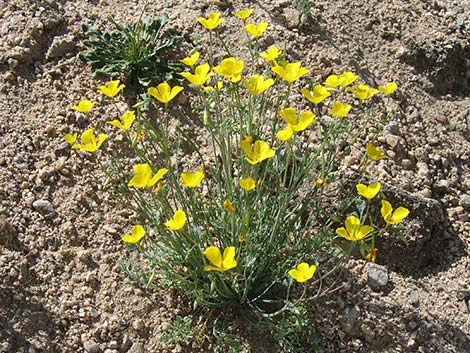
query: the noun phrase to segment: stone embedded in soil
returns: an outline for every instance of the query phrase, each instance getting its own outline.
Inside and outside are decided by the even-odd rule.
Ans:
[[[127,352],[128,353],[144,353],[144,347],[142,343],[134,342],[130,348]]]
[[[470,210],[470,195],[466,194],[464,194],[459,197],[459,203],[464,209],[469,210]]]
[[[2,217],[0,217],[0,244],[2,245],[6,245],[12,241],[13,229],[13,228],[10,222],[6,218]]]
[[[32,205],[33,208],[37,211],[43,216],[48,219],[50,219],[54,217],[56,213],[52,205],[48,200],[44,200],[40,199],[41,200],[35,200]]]
[[[360,310],[358,306],[354,305],[348,305],[344,310],[342,315],[339,320],[343,331],[347,334],[351,336],[355,334],[356,330],[356,324],[358,319],[360,315]]]
[[[86,352],[89,353],[99,353],[100,349],[100,348],[99,344],[91,340],[89,341],[85,341],[83,345]]]
[[[369,286],[374,290],[380,290],[384,288],[387,284],[389,279],[387,267],[377,264],[369,263],[366,268],[367,274],[367,278]]]

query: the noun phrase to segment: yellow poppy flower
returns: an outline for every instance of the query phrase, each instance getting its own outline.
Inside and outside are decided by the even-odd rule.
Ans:
[[[165,226],[169,229],[174,231],[179,230],[183,228],[187,220],[187,218],[186,213],[182,210],[176,210],[172,218],[166,222],[165,221]]]
[[[372,248],[369,252],[365,258],[365,259],[374,263],[376,262],[376,258],[378,250],[377,248]]]
[[[180,60],[180,62],[187,66],[192,67],[196,64],[199,59],[200,55],[200,53],[196,51],[196,52],[191,55],[190,56]]]
[[[357,98],[361,100],[365,100],[370,98],[380,91],[378,90],[370,87],[364,84],[357,84],[357,85],[349,89]]]
[[[311,91],[306,88],[302,89],[301,92],[309,101],[316,105],[317,105],[328,97],[332,95],[331,94],[325,87],[320,85],[316,85],[313,89],[313,94]]]
[[[379,90],[388,95],[390,95],[394,93],[398,86],[395,82],[391,82],[384,86],[379,86]]]
[[[297,120],[297,114],[295,108],[285,108],[280,111],[281,117],[286,121],[288,125],[286,129],[279,131],[276,136],[280,141],[286,141],[290,139],[293,135],[295,133],[302,131],[306,129],[312,124],[316,123],[315,118],[315,114],[310,111],[306,111],[300,114],[299,118]]]
[[[344,87],[345,87],[351,84],[356,81],[359,77],[360,76],[353,74],[355,73],[348,71],[350,72],[346,72],[339,75],[339,78],[341,82],[340,85]]]
[[[112,80],[107,83],[107,85],[103,85],[98,87],[98,92],[103,94],[111,98],[114,98],[125,86],[124,84],[120,84],[120,80]]]
[[[313,278],[314,274],[316,271],[316,265],[310,265],[307,263],[303,262],[299,264],[298,263],[297,268],[289,270],[288,273],[290,276],[298,282],[301,283],[308,281],[309,279]]]
[[[317,178],[315,182],[315,184],[317,188],[321,188],[322,187],[326,189],[327,188],[329,184],[328,183],[325,179],[319,178]]]
[[[345,222],[345,227],[337,228],[336,231],[337,234],[351,241],[357,241],[363,239],[367,234],[371,233],[374,229],[371,225],[365,225],[361,226],[361,222],[360,219],[354,216],[348,216]]]
[[[124,131],[128,131],[132,124],[135,119],[135,115],[134,111],[128,111],[121,116],[120,121],[119,120],[107,121],[108,124],[115,126]]]
[[[92,152],[90,153],[96,152],[105,140],[106,140],[107,136],[106,134],[99,134],[98,137],[98,142],[96,139],[94,135],[93,129],[86,129],[82,134],[80,138],[82,145],[78,144],[76,144],[72,145],[72,149],[78,149],[83,151]]]
[[[274,84],[274,80],[273,79],[269,79],[265,80],[265,78],[261,75],[254,75],[252,76],[251,76],[249,81],[247,81],[243,79],[243,82],[248,92],[254,96],[256,96],[262,93]]]
[[[245,20],[253,13],[254,9],[244,9],[234,13],[235,16],[244,21]]]
[[[403,219],[407,217],[410,211],[407,208],[403,207],[398,207],[394,212],[392,206],[388,201],[384,200],[382,200],[382,204],[381,213],[384,219],[387,224],[395,224],[400,223]]]
[[[241,60],[239,61],[232,57],[228,57],[230,58],[223,59],[220,65],[214,67],[214,71],[220,75],[228,78],[234,83],[241,81],[241,73],[244,68],[244,62]]]
[[[146,188],[151,187],[157,183],[169,170],[165,168],[159,169],[155,175],[153,175],[152,169],[150,165],[146,164],[138,164],[133,167],[134,175],[128,183],[128,186],[131,187]]]
[[[179,86],[175,86],[171,88],[169,84],[166,82],[162,82],[164,83],[160,83],[157,87],[149,87],[147,91],[148,93],[149,94],[162,103],[166,104],[176,97],[176,95],[182,91],[183,87]]]
[[[206,63],[198,66],[195,69],[195,73],[193,74],[189,73],[191,72],[186,72],[180,73],[178,74],[185,78],[190,82],[196,86],[200,86],[206,82],[211,76],[214,76],[214,73],[210,71],[210,65]]]
[[[351,110],[352,106],[348,104],[344,104],[340,102],[334,102],[332,107],[329,111],[329,113],[337,117],[342,118],[346,116],[349,112]]]
[[[237,267],[237,261],[235,260],[236,250],[234,246],[229,246],[224,249],[223,255],[218,247],[214,246],[209,246],[204,252],[205,257],[213,264],[204,266],[204,271],[218,271],[222,272]]]
[[[339,75],[331,74],[333,75],[329,75],[323,84],[326,86],[334,88],[340,86],[343,80]]]
[[[239,184],[244,190],[249,191],[253,190],[256,186],[256,183],[253,178],[249,177],[247,178],[243,178],[239,180]]]
[[[266,142],[259,140],[255,141],[253,151],[251,148],[251,142],[247,139],[241,141],[240,143],[241,149],[246,153],[248,162],[253,165],[261,162],[266,159],[273,157],[275,155],[275,151],[269,147],[269,146]]]
[[[204,87],[204,91],[206,92],[210,92],[214,90],[214,89],[221,90],[223,86],[223,81],[217,81],[217,83],[213,86],[208,86]]]
[[[218,26],[226,21],[222,18],[220,18],[221,14],[218,12],[213,12],[215,13],[210,13],[208,18],[197,18],[197,21],[205,28],[211,31],[218,27]]]
[[[145,233],[145,232],[144,228],[140,225],[136,225],[132,227],[132,229],[131,234],[127,234],[123,235],[121,239],[125,242],[128,243],[134,244],[138,242],[144,237]]]
[[[260,58],[261,57],[268,62],[274,62],[279,56],[282,52],[277,46],[272,46],[274,47],[270,47],[266,52],[260,54]]]
[[[204,176],[204,172],[202,167],[201,169],[195,172],[182,172],[180,176],[182,180],[182,182],[185,187],[189,187],[193,188],[198,186],[201,182]]]
[[[92,101],[85,99],[86,100],[81,100],[78,104],[71,107],[71,109],[77,111],[85,113],[91,110],[97,102],[96,101]]]
[[[225,200],[223,203],[223,208],[229,212],[229,213],[233,213],[235,212],[235,208],[233,207],[233,203],[229,200]]]
[[[269,24],[268,22],[261,22],[257,25],[251,24],[251,23],[246,25],[245,28],[245,29],[252,37],[257,38],[263,34],[266,30]]]
[[[388,156],[387,155],[383,153],[381,149],[376,147],[371,143],[367,143],[366,146],[366,155],[371,159],[375,161],[388,158]]]
[[[283,66],[278,65],[272,68],[272,71],[276,73],[277,75],[285,80],[290,83],[291,83],[297,80],[301,77],[310,72],[309,71],[309,70],[303,67],[301,67],[301,63],[300,62],[297,62],[293,63],[287,63]]]
[[[374,182],[366,186],[367,185],[362,184],[357,184],[356,187],[357,191],[359,195],[364,197],[369,200],[373,198],[377,195],[381,188],[381,184],[378,182]]]
[[[75,143],[77,139],[77,135],[79,134],[75,133],[73,134],[67,134],[64,136],[64,140],[68,143],[71,144]]]

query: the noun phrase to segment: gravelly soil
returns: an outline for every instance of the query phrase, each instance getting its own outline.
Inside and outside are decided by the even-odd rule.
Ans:
[[[318,327],[324,352],[466,352],[470,346],[470,310],[462,298],[470,288],[470,259],[468,255],[470,240],[470,2],[466,0],[424,1],[389,0],[337,1],[315,1],[312,5],[313,20],[304,22],[291,0],[217,2],[189,0],[150,3],[147,9],[149,13],[169,12],[171,27],[183,33],[185,51],[206,35],[194,19],[213,11],[226,11],[227,22],[221,34],[236,44],[245,34],[234,29],[240,24],[228,14],[233,9],[255,7],[255,21],[270,21],[269,33],[260,43],[265,46],[286,44],[292,60],[301,60],[319,79],[331,72],[356,71],[366,83],[376,86],[394,80],[400,85],[394,99],[384,102],[384,109],[393,109],[395,113],[378,139],[391,158],[371,168],[370,173],[418,199],[431,198],[442,216],[437,219],[430,213],[422,222],[425,241],[418,231],[412,241],[420,246],[400,249],[395,258],[385,255],[378,262],[384,264],[389,276],[388,284],[375,292],[367,282],[367,268],[361,260],[351,261],[338,290],[321,298],[315,305]],[[82,22],[103,27],[109,25],[106,17],[113,14],[118,22],[128,23],[138,18],[144,5],[136,1],[39,1],[0,1],[0,285],[0,352],[188,352],[211,351],[213,347],[163,346],[159,340],[175,317],[187,309],[174,294],[148,291],[126,277],[119,269],[120,260],[128,256],[119,236],[131,226],[133,214],[115,207],[115,203],[96,180],[104,177],[97,166],[105,160],[102,155],[77,157],[62,140],[66,133],[95,125],[100,117],[112,115],[112,108],[102,104],[90,118],[73,112],[68,108],[82,98],[97,99],[96,86],[102,82],[91,80],[91,71],[77,59],[83,37],[80,27]],[[245,351],[258,352],[279,351],[269,343],[241,336]],[[363,146],[359,144],[345,160],[345,170],[355,165],[363,154]]]

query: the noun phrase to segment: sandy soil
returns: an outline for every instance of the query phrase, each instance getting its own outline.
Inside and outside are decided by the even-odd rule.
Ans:
[[[228,14],[235,9],[255,7],[254,21],[270,21],[269,34],[260,41],[263,46],[287,44],[287,49],[293,60],[301,60],[318,79],[331,72],[356,71],[367,84],[376,86],[393,80],[399,84],[399,93],[384,106],[396,111],[378,139],[391,158],[370,170],[419,206],[414,215],[415,223],[408,247],[384,241],[383,256],[378,261],[389,278],[386,285],[378,289],[370,285],[370,269],[360,260],[352,260],[343,276],[341,288],[323,297],[314,305],[323,352],[466,352],[470,346],[470,311],[468,305],[470,286],[470,211],[470,4],[469,0],[416,1],[412,0],[312,1],[312,20],[304,20],[292,1],[277,0],[218,2],[174,1],[150,3],[146,11],[152,14],[169,13],[172,28],[181,32],[185,40],[182,49],[184,53],[206,35],[194,18],[216,11],[224,12],[227,22],[222,33],[234,44],[245,34],[232,29],[240,24]],[[129,256],[119,237],[132,223],[131,213],[121,209],[96,180],[104,176],[97,166],[105,161],[103,156],[79,157],[71,153],[63,138],[66,133],[96,125],[98,119],[112,114],[112,107],[101,105],[89,119],[68,109],[82,98],[97,99],[96,87],[103,82],[91,78],[91,71],[76,56],[83,49],[81,23],[107,28],[107,17],[112,14],[119,23],[130,23],[138,18],[145,4],[137,1],[0,0],[0,352],[199,352],[216,351],[210,344],[176,345],[165,346],[159,341],[178,314],[188,313],[188,308],[175,294],[146,290],[125,276],[119,268],[121,260]],[[239,335],[245,352],[279,352],[271,343]],[[345,170],[357,163],[364,150],[359,144],[345,160]]]

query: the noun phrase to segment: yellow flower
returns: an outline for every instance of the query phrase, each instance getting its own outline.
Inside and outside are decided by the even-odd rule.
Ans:
[[[229,212],[229,213],[233,213],[235,212],[235,208],[233,207],[233,203],[229,200],[225,200],[223,203],[223,208]]]
[[[93,129],[86,129],[82,134],[80,138],[82,143],[84,143],[82,145],[78,144],[76,144],[72,145],[72,149],[78,149],[83,151],[92,152],[92,153],[97,151],[104,141],[106,140],[107,136],[106,134],[99,134],[98,137],[98,142],[96,139],[94,135]]]
[[[331,95],[331,94],[325,87],[320,85],[316,85],[313,89],[313,95],[311,91],[306,88],[302,89],[301,92],[308,100],[316,105],[317,105]]]
[[[202,26],[211,31],[218,27],[218,26],[226,21],[222,18],[220,18],[221,14],[218,12],[213,12],[215,13],[210,13],[208,19],[202,18],[197,18],[197,20]]]
[[[242,188],[247,191],[253,190],[256,186],[256,182],[250,177],[246,178],[244,178],[239,180],[239,183]]]
[[[327,188],[329,184],[328,183],[325,179],[319,178],[317,178],[315,182],[317,188],[321,188],[322,187],[326,189]]]
[[[195,72],[196,73],[192,74],[188,72],[185,72],[178,74],[184,77],[189,81],[196,86],[200,86],[206,82],[211,76],[214,76],[214,73],[210,71],[210,65],[206,63],[198,66],[195,68]]]
[[[125,242],[128,243],[134,244],[138,242],[142,239],[145,234],[145,232],[144,228],[140,225],[136,225],[132,227],[132,229],[131,234],[127,234],[123,235],[121,239]]]
[[[246,25],[245,28],[245,29],[249,34],[255,38],[257,38],[263,34],[266,30],[269,24],[268,22],[261,22],[257,25],[251,24],[251,23]]]
[[[192,67],[194,66],[199,59],[200,55],[200,53],[196,51],[196,52],[191,55],[190,56],[180,60],[180,62],[187,66]]]
[[[387,155],[383,153],[381,149],[376,147],[371,143],[367,143],[366,146],[366,155],[371,159],[375,161],[388,158],[388,156]]]
[[[339,77],[341,82],[340,85],[344,87],[345,87],[351,84],[356,81],[359,77],[359,76],[354,74],[354,73],[349,71],[349,72],[342,73]]]
[[[388,95],[390,95],[394,93],[398,86],[395,82],[391,82],[384,86],[379,86],[379,90]]]
[[[357,98],[361,100],[365,100],[370,98],[380,91],[378,90],[370,87],[364,84],[357,84],[357,85],[349,89]]]
[[[307,263],[303,262],[299,264],[298,263],[297,268],[289,270],[288,274],[299,283],[302,283],[307,281],[313,277],[315,272],[316,272],[316,265],[310,265]]]
[[[282,52],[277,46],[272,46],[274,47],[270,47],[265,53],[261,53],[260,56],[268,62],[274,62],[279,56]]]
[[[343,79],[339,76],[334,74],[330,75],[329,75],[323,84],[326,86],[335,88],[342,84]]]
[[[363,184],[357,184],[356,187],[357,191],[359,195],[364,197],[369,200],[373,198],[377,195],[381,188],[381,184],[378,182],[373,182],[367,186]]]
[[[229,246],[224,249],[223,255],[218,247],[214,246],[209,246],[204,252],[205,257],[213,264],[204,266],[204,271],[218,271],[222,272],[237,267],[237,261],[235,260],[235,256],[236,250],[234,246]]]
[[[378,249],[376,248],[372,248],[369,252],[365,258],[365,259],[370,261],[374,263],[376,262],[376,257]]]
[[[336,233],[341,236],[351,241],[357,241],[362,239],[368,234],[374,230],[373,226],[365,225],[361,226],[361,222],[360,219],[354,216],[350,216],[346,218],[345,224],[346,228],[342,227],[336,229]]]
[[[169,170],[165,168],[159,169],[155,175],[153,175],[152,169],[150,165],[146,164],[138,164],[133,167],[134,175],[128,183],[128,187],[135,186],[133,187],[144,188],[151,187],[157,183]]]
[[[253,13],[254,9],[244,9],[234,13],[235,16],[244,21],[245,20]]]
[[[315,114],[310,111],[306,111],[300,114],[299,118],[297,120],[297,114],[295,108],[285,108],[280,111],[281,117],[286,121],[288,125],[286,129],[279,131],[276,135],[278,139],[282,141],[286,141],[290,139],[293,134],[304,130],[309,127],[310,124],[315,123]]]
[[[135,115],[134,111],[129,111],[125,113],[124,113],[120,119],[120,122],[119,120],[107,121],[108,124],[115,126],[124,131],[126,131],[130,128],[132,124],[135,119]]]
[[[77,139],[77,135],[79,134],[75,133],[73,134],[67,134],[64,136],[64,140],[68,143],[71,144],[75,143]]]
[[[111,98],[114,98],[125,86],[124,84],[120,84],[120,80],[112,80],[107,83],[107,85],[103,85],[98,87],[98,92],[103,94]]]
[[[201,169],[195,172],[185,172],[181,173],[180,177],[181,177],[183,185],[187,187],[193,188],[198,186],[201,182],[204,176],[204,171],[202,167],[201,168]]]
[[[274,84],[274,80],[273,79],[269,79],[265,80],[265,78],[261,75],[254,75],[252,76],[251,76],[249,81],[247,81],[243,79],[243,82],[248,92],[254,96],[256,96],[262,93]]]
[[[329,113],[337,117],[342,118],[346,116],[349,112],[351,110],[352,106],[348,104],[344,104],[340,102],[334,102],[332,107],[333,108],[329,110]]]
[[[223,59],[220,65],[214,67],[214,71],[220,75],[228,78],[234,83],[241,81],[241,73],[244,68],[244,62],[241,60],[239,61],[232,57],[228,57],[230,58]]]
[[[400,223],[403,219],[407,217],[410,211],[407,208],[403,207],[398,207],[394,212],[392,206],[388,201],[384,200],[382,200],[382,204],[381,213],[384,219],[387,224],[395,224]]]
[[[223,81],[217,81],[216,85],[212,86],[208,86],[204,87],[204,91],[207,92],[209,92],[215,89],[216,88],[217,90],[221,90],[223,86]]]
[[[174,86],[172,89],[170,86],[167,82],[164,82],[159,84],[156,88],[154,87],[149,87],[147,91],[148,93],[149,94],[162,103],[166,104],[176,97],[176,95],[182,91],[184,87],[178,86]]]
[[[78,104],[71,107],[71,109],[77,111],[85,113],[91,110],[97,102],[95,101],[93,101],[93,102],[86,99],[85,100],[81,100]]]
[[[179,230],[183,228],[187,220],[187,218],[186,213],[182,210],[176,210],[172,218],[166,222],[165,221],[165,226],[169,229],[174,231]]]
[[[272,68],[272,71],[276,73],[279,76],[288,82],[291,83],[297,80],[301,77],[310,72],[309,71],[309,70],[303,67],[301,67],[301,63],[300,62],[297,62],[293,63],[286,63],[285,66],[280,66],[278,65]]]
[[[241,149],[246,153],[248,162],[253,165],[261,162],[266,159],[273,157],[275,155],[275,151],[269,147],[269,146],[266,142],[259,140],[255,141],[253,151],[251,148],[251,143],[248,138],[240,142]]]

